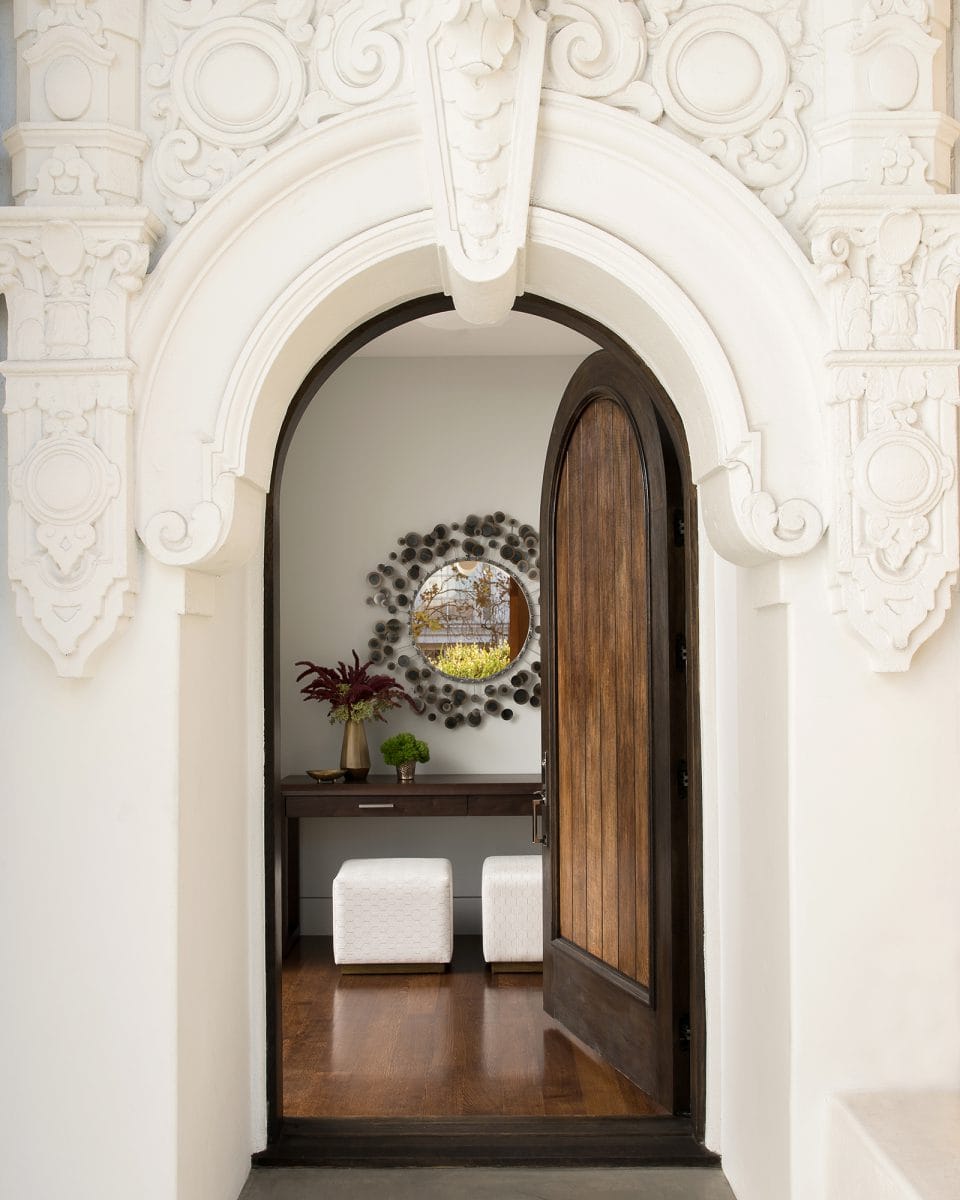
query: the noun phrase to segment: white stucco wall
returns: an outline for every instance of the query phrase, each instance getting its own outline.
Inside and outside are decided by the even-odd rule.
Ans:
[[[823,552],[785,584],[790,599],[790,881],[793,939],[791,980],[793,1069],[792,1117],[797,1196],[818,1196],[823,1185],[824,1098],[834,1092],[933,1089],[956,1090],[960,1084],[960,811],[960,619],[953,608],[936,642],[922,649],[907,675],[880,676],[864,668],[855,643],[833,622],[822,586]]]
[[[177,1199],[191,1200],[236,1196],[248,1173],[250,1145],[262,1141],[264,1129],[264,968],[263,817],[262,554],[244,568],[216,580],[189,578],[196,612],[181,618],[179,661],[181,687],[178,832],[177,1117],[178,1122]]]
[[[4,1085],[0,1093],[0,1195],[56,1200],[66,1196],[128,1200],[132,1190],[146,1200],[175,1195],[177,1119],[176,1105],[178,740],[176,571],[146,565],[141,596],[143,620],[127,632],[122,651],[107,659],[95,690],[85,681],[59,679],[40,668],[42,653],[21,635],[8,588],[0,590],[0,754],[4,833],[0,849],[0,938],[5,966],[0,1008]],[[47,1139],[56,1130],[55,1150]]]

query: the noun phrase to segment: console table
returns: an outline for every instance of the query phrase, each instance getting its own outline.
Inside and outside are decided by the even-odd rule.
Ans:
[[[534,803],[543,786],[540,774],[507,774],[435,775],[424,773],[411,783],[399,784],[395,775],[371,776],[361,783],[317,783],[306,775],[282,778],[276,803],[281,824],[281,856],[283,911],[283,954],[299,937],[299,819],[303,817],[347,817],[368,816],[388,818],[427,816],[498,816],[529,815],[533,819]]]

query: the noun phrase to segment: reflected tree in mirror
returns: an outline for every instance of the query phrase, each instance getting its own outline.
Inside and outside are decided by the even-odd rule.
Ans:
[[[413,643],[423,656],[442,674],[458,680],[479,680],[498,675],[509,668],[522,653],[530,629],[530,613],[526,595],[517,578],[502,566],[469,558],[441,566],[424,581],[414,599],[410,622]]]
[[[427,711],[428,720],[443,719],[446,727],[479,726],[488,716],[512,721],[519,706],[540,707],[539,616],[539,539],[536,529],[500,512],[483,516],[469,515],[462,523],[439,524],[425,534],[410,532],[398,539],[398,548],[366,576],[372,593],[367,602],[386,611],[376,623],[367,647],[372,661],[398,673]]]

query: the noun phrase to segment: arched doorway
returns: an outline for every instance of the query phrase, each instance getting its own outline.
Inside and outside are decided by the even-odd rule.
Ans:
[[[585,1121],[527,1118],[528,1134],[537,1140],[539,1162],[589,1161],[615,1163],[658,1161],[704,1161],[706,1019],[703,976],[702,873],[697,702],[696,505],[682,423],[665,393],[624,343],[600,324],[552,301],[524,296],[516,309],[572,327],[604,348],[611,361],[644,376],[650,422],[661,427],[674,512],[670,516],[669,540],[679,569],[671,606],[684,632],[671,634],[671,657],[681,673],[688,701],[672,701],[664,750],[682,763],[683,781],[675,771],[676,795],[666,803],[684,815],[665,847],[666,860],[683,860],[677,880],[678,908],[672,919],[677,931],[665,936],[667,959],[677,953],[673,976],[681,988],[675,1003],[676,1089],[670,1084],[672,1116],[607,1121],[599,1139],[596,1117]],[[297,872],[297,846],[288,840],[278,754],[280,730],[279,586],[278,570],[280,483],[287,454],[303,414],[326,380],[366,343],[401,324],[451,307],[443,296],[432,296],[396,308],[360,326],[310,371],[290,405],[278,442],[267,507],[265,561],[265,668],[267,769],[266,850],[268,1024],[267,1073],[270,1143],[259,1163],[352,1161],[441,1162],[509,1161],[516,1148],[516,1117],[500,1122],[471,1117],[445,1120],[442,1131],[421,1119],[363,1120],[283,1118],[283,1045],[282,960],[289,920],[286,904],[288,882]]]
[[[781,526],[778,503],[786,497],[823,495],[824,452],[817,400],[827,387],[817,354],[826,333],[807,264],[780,225],[700,156],[668,135],[606,111],[593,114],[589,145],[582,140],[578,104],[544,97],[538,141],[539,177],[524,260],[526,291],[578,307],[646,359],[679,407],[707,541],[701,559],[711,600],[701,608],[701,709],[703,754],[722,766],[722,781],[708,771],[704,787],[708,1004],[711,1053],[707,1073],[707,1142],[719,1147],[721,1117],[735,1156],[764,1130],[765,1145],[789,1145],[790,997],[786,990],[772,1000],[755,987],[758,955],[789,979],[790,929],[786,759],[789,714],[780,696],[788,668],[786,627],[779,617],[765,622],[762,667],[751,660],[744,675],[731,658],[744,617],[734,578],[717,555],[745,566],[803,553],[816,543],[822,527],[801,520],[812,507],[798,500]],[[416,112],[399,106],[371,110],[289,143],[238,179],[225,203],[209,204],[165,255],[144,294],[131,335],[138,373],[137,528],[153,560],[185,570],[191,588],[255,556],[280,424],[297,387],[318,355],[365,321],[410,298],[442,292],[435,227],[409,140],[418,136]],[[253,1065],[253,1146],[266,1141],[266,1108],[258,1075],[266,1041],[264,998],[254,986],[249,1041],[242,1048]],[[259,759],[259,726],[221,748],[210,771],[222,773],[223,755],[241,769]],[[751,870],[731,879],[737,895],[721,921],[721,838]],[[736,815],[741,797],[750,797],[773,830],[761,855]],[[264,926],[254,903],[238,911],[252,962],[262,963]],[[197,979],[183,990],[212,1020],[233,998]],[[230,626],[253,660],[259,660],[261,624],[253,607]],[[746,702],[761,706],[764,738],[749,744],[739,737],[736,713]],[[260,892],[259,846],[251,845],[247,898]],[[393,189],[371,193],[364,183],[373,164],[393,181]],[[187,693],[182,723],[204,722]],[[777,604],[777,590],[764,588],[756,602]],[[757,1105],[758,1095],[777,1095],[784,1103]],[[240,1139],[246,1127],[238,1117],[229,1128]],[[602,188],[583,189],[586,178],[602,180]],[[225,794],[218,802],[229,812],[234,798]]]

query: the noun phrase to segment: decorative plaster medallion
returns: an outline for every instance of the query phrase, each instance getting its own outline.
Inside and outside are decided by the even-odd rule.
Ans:
[[[37,522],[73,525],[91,524],[103,513],[109,501],[119,491],[119,471],[91,439],[63,435],[38,442],[19,468],[16,477],[20,482],[21,498],[27,511]]]
[[[654,63],[654,78],[667,115],[683,130],[698,137],[730,137],[756,129],[780,107],[791,73],[785,47],[774,29],[764,19],[735,6],[719,5],[692,12],[675,23],[661,42]]]
[[[912,101],[919,85],[919,67],[914,54],[904,45],[887,43],[882,45],[873,53],[868,70],[868,77],[871,93],[881,107],[891,111],[906,108]]]
[[[184,124],[201,138],[238,149],[253,147],[271,142],[293,123],[305,92],[304,68],[296,50],[281,32],[263,22],[239,17],[216,21],[192,35],[179,51],[171,84]]]
[[[926,435],[915,431],[900,430],[868,436],[856,449],[853,460],[853,480],[855,496],[862,508],[871,513],[888,516],[909,516],[926,513],[939,502],[945,488],[953,481],[953,466]]]
[[[64,55],[53,60],[47,69],[44,78],[44,94],[48,105],[54,116],[63,121],[77,120],[87,112],[92,98],[93,82],[89,68],[85,62],[73,55]]]

